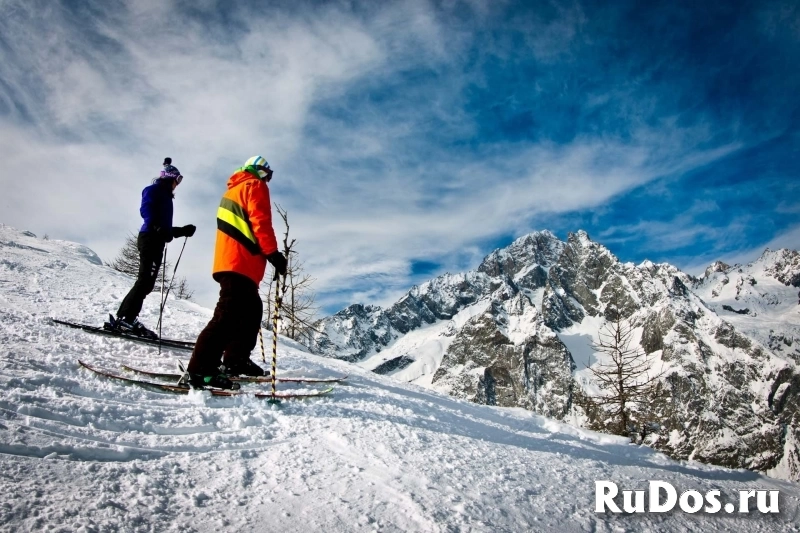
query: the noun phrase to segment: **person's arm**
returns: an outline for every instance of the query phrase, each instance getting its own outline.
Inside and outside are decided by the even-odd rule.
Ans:
[[[140,214],[144,222],[148,227],[154,225],[153,216],[153,201],[150,189],[146,187],[142,192],[142,199],[140,209]]]
[[[279,250],[272,223],[271,203],[269,190],[266,184],[262,182],[255,182],[248,187],[247,196],[247,212],[253,233],[263,254],[267,256]]]

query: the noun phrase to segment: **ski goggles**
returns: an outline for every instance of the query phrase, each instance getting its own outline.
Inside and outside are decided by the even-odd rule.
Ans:
[[[272,179],[273,171],[269,166],[262,166],[260,165],[255,167],[260,177],[268,182]]]

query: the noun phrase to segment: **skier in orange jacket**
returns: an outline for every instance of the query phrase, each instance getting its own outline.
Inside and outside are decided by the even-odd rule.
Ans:
[[[250,353],[256,344],[263,312],[263,305],[258,290],[268,262],[274,266],[277,276],[286,274],[287,260],[278,247],[272,223],[271,201],[268,184],[274,172],[262,156],[253,156],[229,178],[217,212],[217,232],[212,276],[220,285],[220,297],[211,320],[199,335],[187,369],[191,386],[199,387],[207,386],[232,389],[237,387],[227,376],[243,375],[262,376],[266,374],[262,368],[250,360]],[[221,361],[225,370],[220,370]]]

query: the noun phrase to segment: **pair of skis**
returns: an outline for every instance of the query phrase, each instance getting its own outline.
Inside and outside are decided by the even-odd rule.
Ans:
[[[192,389],[187,385],[177,384],[183,375],[179,373],[156,372],[145,370],[123,365],[123,369],[136,373],[158,379],[169,379],[173,383],[137,379],[107,370],[98,368],[79,360],[81,366],[99,375],[131,384],[163,391],[184,394],[188,394]],[[310,398],[323,396],[333,391],[333,385],[324,389],[307,393],[299,393],[285,392],[281,393],[261,392],[253,392],[242,390],[230,390],[214,388],[204,388],[214,396],[247,396],[262,399],[291,399]],[[347,376],[333,378],[278,378],[277,382],[329,384],[342,382]],[[272,383],[271,377],[255,377],[241,376],[229,378],[233,381],[249,383]]]
[[[153,378],[173,381],[173,383],[158,382],[132,378],[115,372],[95,367],[79,360],[79,364],[85,368],[102,376],[136,385],[164,391],[185,394],[192,390],[187,384],[179,382],[184,374],[178,373],[152,372],[123,365],[123,369]],[[110,336],[152,345],[157,345],[184,350],[193,350],[194,342],[171,339],[153,339],[138,336],[114,330],[51,318],[54,323],[78,329],[92,333]],[[240,396],[244,395],[273,400],[300,398],[308,398],[326,395],[333,390],[333,385],[327,388],[309,393],[302,393],[252,392],[240,390],[231,390],[212,388],[206,388],[213,396]],[[300,378],[286,377],[278,378],[275,382],[284,383],[298,383],[331,384],[343,381],[347,376],[333,378]],[[231,381],[253,383],[272,383],[272,378],[267,376],[261,377],[231,377]]]

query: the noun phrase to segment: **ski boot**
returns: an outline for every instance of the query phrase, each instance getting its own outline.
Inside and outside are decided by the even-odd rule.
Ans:
[[[131,323],[121,318],[116,319],[116,325],[119,331],[125,333],[154,340],[158,340],[158,335],[153,331],[147,328],[135,317]]]
[[[231,381],[225,373],[221,372],[222,367],[211,372],[203,373],[190,373],[179,360],[178,365],[179,370],[182,374],[177,383],[178,386],[182,386],[189,387],[193,389],[201,389],[214,388],[230,390],[240,390],[240,384]]]
[[[158,336],[156,333],[148,329],[140,322],[135,318],[131,323],[122,318],[115,318],[113,315],[109,314],[109,321],[104,323],[104,329],[116,332],[157,340]]]
[[[197,374],[189,373],[188,378],[188,383],[191,388],[200,389],[213,388],[231,390],[240,390],[240,384],[231,381],[225,374]]]

